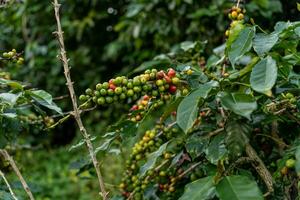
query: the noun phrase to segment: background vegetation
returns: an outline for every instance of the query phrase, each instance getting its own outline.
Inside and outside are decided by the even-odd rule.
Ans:
[[[108,81],[109,78],[117,75],[134,74],[151,66],[159,68],[166,65],[175,60],[173,55],[177,55],[184,42],[188,41],[192,42],[207,43],[204,51],[182,56],[180,62],[190,60],[197,63],[204,57],[209,57],[225,40],[224,32],[229,26],[228,13],[234,2],[227,0],[197,1],[193,0],[173,0],[169,1],[159,0],[148,1],[140,0],[121,0],[117,1],[101,0],[78,1],[64,0],[62,4],[62,24],[65,35],[66,46],[72,69],[72,78],[76,85],[75,89],[78,94],[83,93],[85,89],[99,82]],[[9,130],[14,134],[20,134],[15,142],[8,147],[21,167],[23,174],[27,179],[37,199],[95,199],[98,190],[94,172],[87,167],[87,154],[83,146],[67,151],[74,145],[81,141],[74,120],[69,120],[51,129],[37,129],[34,125],[21,130],[21,135],[19,129]],[[58,53],[57,42],[53,34],[56,25],[52,6],[50,2],[33,0],[13,1],[0,8],[0,53],[16,48],[18,52],[24,51],[24,65],[8,64],[0,64],[0,72],[7,74],[14,80],[20,80],[31,88],[37,88],[45,90],[58,99],[54,101],[64,112],[72,109],[70,103],[61,65],[56,58]],[[248,15],[267,32],[271,32],[277,21],[298,20],[300,16],[295,5],[297,1],[271,0],[253,0],[244,2]],[[84,120],[90,133],[97,137],[93,143],[99,148],[103,142],[100,138],[107,132],[109,125],[119,120],[120,115],[130,108],[122,105],[117,105],[112,108],[103,108],[84,114]],[[122,177],[122,170],[121,166],[127,156],[111,154],[104,154],[99,151],[98,156],[102,160],[101,164],[108,187],[115,192]],[[15,181],[13,185],[18,196],[24,195],[19,183],[12,173],[9,178]],[[3,167],[8,173],[10,168],[3,163]],[[56,113],[52,113],[54,120],[58,120]],[[124,155],[129,150],[124,146]],[[0,192],[0,198],[6,194]],[[0,186],[5,187],[2,181]]]

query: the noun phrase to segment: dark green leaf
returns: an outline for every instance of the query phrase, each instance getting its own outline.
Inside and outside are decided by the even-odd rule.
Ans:
[[[62,112],[60,108],[53,102],[52,97],[50,94],[43,90],[32,90],[34,91],[29,91],[30,96],[38,103],[41,105],[46,107],[59,113],[60,114],[62,114]]]
[[[262,200],[264,199],[262,194],[257,185],[256,182],[245,176],[241,176],[235,175],[237,176],[228,176],[222,179],[222,181],[217,185],[216,189],[220,200]]]
[[[183,195],[178,199],[180,200],[206,200],[210,199],[214,197],[216,192],[213,180],[213,176],[207,176],[209,177],[202,178],[200,179],[190,183],[185,186],[185,190]]]
[[[255,98],[250,95],[242,93],[225,93],[221,98],[221,103],[224,108],[232,111],[237,114],[245,117],[249,119],[252,112],[257,109],[257,104]]]
[[[176,118],[177,123],[182,129],[186,134],[188,131],[193,125],[198,115],[198,109],[199,111],[198,105],[201,98],[206,98],[213,87],[210,85],[201,85],[199,88],[194,91],[189,95],[182,100],[178,107],[177,112],[177,120]]]
[[[209,142],[209,139],[204,137],[199,136],[195,134],[194,134],[188,138],[186,142],[186,149],[189,154],[192,158],[193,159],[197,158],[199,156],[203,153],[207,146]]]
[[[225,136],[224,134],[220,134],[214,137],[206,150],[206,156],[207,160],[208,160],[213,164],[217,164],[219,160],[223,159],[225,156],[227,152],[225,145]]]
[[[234,66],[237,61],[246,53],[251,49],[252,45],[252,41],[255,34],[255,28],[253,27],[246,27],[239,33],[237,37],[233,42],[228,52],[228,57],[232,65]]]
[[[235,121],[229,121],[226,126],[225,131],[226,129],[226,136],[225,141],[227,149],[230,155],[235,158],[235,157],[239,157],[243,153],[245,146],[248,142],[248,137],[247,137],[249,130],[250,130],[248,126],[239,122]]]

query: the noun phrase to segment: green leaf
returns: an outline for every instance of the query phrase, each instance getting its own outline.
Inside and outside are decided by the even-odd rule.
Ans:
[[[207,176],[209,177],[202,178],[193,182],[190,183],[185,186],[185,190],[183,195],[178,199],[180,200],[206,200],[210,199],[214,197],[216,193],[216,191],[213,180],[213,176]]]
[[[247,136],[250,130],[249,126],[248,126],[245,124],[235,121],[229,121],[227,124],[225,129],[226,133],[225,143],[228,151],[229,151],[229,155],[230,155],[234,158],[239,157],[241,156],[245,148],[245,146],[248,142],[249,140]]]
[[[300,172],[300,146],[297,146],[295,153],[296,162],[295,167],[296,173],[299,174]]]
[[[206,137],[202,137],[195,134],[193,134],[187,139],[186,144],[186,149],[190,156],[194,159],[201,155],[204,151],[208,145],[209,141],[210,140]]]
[[[270,51],[272,48],[277,42],[279,38],[278,33],[276,32],[274,32],[270,34],[266,34],[260,33],[255,35],[255,37],[253,41],[253,47],[256,53],[260,56],[261,56],[266,53]]]
[[[220,134],[214,137],[206,150],[206,157],[210,162],[211,163],[216,165],[217,164],[219,160],[223,159],[227,152],[225,145],[225,140],[224,142],[225,136],[224,134]]]
[[[256,91],[265,94],[269,94],[276,81],[277,77],[277,68],[276,61],[269,56],[257,63],[252,70],[250,77],[250,83],[252,88]]]
[[[300,11],[300,3],[297,3],[297,10]]]
[[[16,81],[8,80],[0,78],[0,84],[6,85],[11,87],[11,88],[20,90],[21,91],[23,90],[23,86],[25,86]]]
[[[60,114],[62,114],[61,108],[60,108],[53,102],[52,97],[50,94],[43,90],[34,90],[32,91],[28,91],[28,92],[32,98],[34,100],[41,105],[46,107],[59,113]]]
[[[253,27],[246,27],[239,33],[237,37],[233,42],[229,49],[228,54],[229,59],[231,63],[233,66],[234,68],[235,63],[246,53],[251,49],[252,45],[252,41],[255,34],[255,28]]]
[[[206,98],[211,90],[213,86],[209,85],[202,85],[197,89],[195,90],[189,95],[184,98],[179,105],[177,111],[177,117],[176,119],[177,123],[182,129],[186,134],[188,131],[193,125],[198,115],[198,111],[199,109],[198,105],[200,101],[201,98]]]
[[[237,114],[245,117],[249,119],[252,112],[257,109],[257,104],[255,98],[250,95],[242,93],[226,93],[220,98],[222,106],[226,109],[230,110]]]
[[[150,154],[149,155],[147,159],[147,161],[140,169],[140,175],[143,176],[144,176],[146,172],[154,167],[157,159],[158,159],[158,157],[162,155],[162,154],[165,150],[170,141],[167,142],[160,146],[160,148],[156,151]]]
[[[222,181],[217,185],[216,189],[220,200],[263,200],[264,198],[255,181],[251,180],[249,177],[236,175],[234,176],[228,176],[222,179]]]
[[[16,94],[10,93],[1,93],[0,96],[0,102],[4,102],[9,104],[9,105],[13,106],[17,103],[16,102],[21,95],[21,93]]]
[[[227,41],[226,42],[226,48],[229,50],[231,46],[231,44],[235,41],[239,34],[244,28],[244,26],[243,22],[239,21],[238,21],[236,25],[232,28],[230,29],[230,33]]]

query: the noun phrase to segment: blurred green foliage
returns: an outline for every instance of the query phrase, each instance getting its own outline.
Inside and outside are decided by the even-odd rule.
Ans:
[[[215,47],[222,44],[225,40],[224,33],[228,26],[227,13],[235,1],[223,0],[202,1],[188,0],[154,0],[150,1],[140,0],[121,0],[117,1],[101,0],[76,1],[68,0],[62,0],[62,22],[67,50],[70,61],[72,77],[78,94],[88,87],[100,81],[105,81],[116,74],[124,74],[132,71],[143,63],[158,55],[174,51],[180,47],[180,43],[186,41],[209,41],[204,53],[209,55]],[[26,0],[22,1],[11,0],[8,5],[0,8],[0,52],[15,48],[19,51],[24,51],[25,65],[19,69],[11,65],[5,67],[10,72],[13,79],[22,80],[31,87],[44,89],[55,97],[68,94],[61,65],[56,56],[58,52],[57,43],[53,34],[56,28],[51,1]],[[51,133],[36,135],[25,141],[35,146],[42,142],[35,138],[43,138],[47,150],[42,149],[30,152],[17,158],[32,183],[40,187],[36,191],[37,199],[92,199],[95,195],[95,184],[89,180],[85,181],[80,181],[80,185],[71,181],[77,177],[69,171],[70,160],[85,157],[85,152],[74,154],[66,151],[68,144],[78,141],[75,134],[76,126],[71,120],[56,129]],[[249,17],[253,17],[258,24],[266,28],[271,28],[277,21],[300,18],[296,10],[296,1],[272,0],[252,0],[245,3]],[[98,136],[102,135],[109,124],[116,122],[127,106],[120,105],[113,108],[100,110],[84,115],[86,123],[90,132]],[[65,112],[72,108],[69,99],[65,98],[55,103],[62,107]],[[109,171],[104,173],[113,174],[119,174],[118,169],[113,172]],[[116,176],[111,183],[116,183],[120,177]],[[112,162],[103,162],[105,168]],[[64,146],[60,149],[56,149],[57,146]],[[109,181],[113,178],[106,176]]]

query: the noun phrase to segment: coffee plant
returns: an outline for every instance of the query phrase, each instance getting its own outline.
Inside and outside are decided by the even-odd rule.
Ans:
[[[87,144],[90,156],[89,161],[80,167],[80,170],[90,169],[93,163],[99,182],[102,198],[116,200],[128,199],[139,200],[164,199],[168,200],[177,199],[181,200],[218,199],[222,200],[299,199],[300,185],[300,142],[299,138],[300,124],[300,69],[300,21],[280,21],[276,23],[272,32],[267,31],[257,24],[254,19],[247,15],[247,7],[239,2],[227,11],[229,26],[223,28],[225,42],[208,55],[206,49],[208,41],[187,41],[180,44],[176,50],[157,56],[154,61],[138,67],[126,76],[117,76],[88,88],[78,98],[80,102],[78,106],[70,74],[58,12],[59,5],[56,0],[54,4],[57,23],[57,36],[61,52],[59,56],[63,64],[68,87],[74,110],[65,113],[54,103],[51,95],[43,90],[32,89],[27,83],[12,80],[11,75],[5,69],[7,63],[17,68],[24,64],[23,52],[18,52],[14,49],[8,52],[4,52],[0,58],[1,63],[0,80],[0,99],[1,149],[7,148],[23,132],[30,133],[57,127],[73,116],[77,123],[84,140],[70,148],[79,148],[83,143]],[[103,143],[94,149],[92,142],[96,139],[90,137],[81,120],[81,113],[101,111],[112,107],[128,109],[128,112],[120,116],[118,121],[107,128],[107,133],[101,135]],[[109,155],[124,154],[126,159],[122,165],[122,176],[116,193],[106,193],[96,154]],[[141,6],[132,10],[132,17],[136,16],[145,7]],[[50,116],[51,110],[63,117],[56,121]],[[8,195],[15,199],[14,193],[10,189]]]
[[[103,151],[113,150],[132,135],[130,126],[134,123],[136,129],[146,121],[147,116],[155,116],[151,113],[160,113],[153,127],[134,137],[135,142],[124,166],[124,175],[119,187],[122,196],[114,199],[264,199],[294,199],[298,198],[300,161],[299,130],[299,64],[300,60],[299,53],[300,22],[278,22],[271,33],[266,32],[245,15],[246,10],[238,5],[232,7],[228,14],[231,23],[225,34],[227,42],[208,58],[198,55],[198,62],[179,62],[185,53],[191,55],[197,44],[191,43],[181,52],[174,56],[178,63],[173,62],[167,71],[148,69],[142,74],[136,76],[131,79],[123,76],[96,85],[94,89],[87,89],[86,94],[79,97],[90,107],[94,105],[105,106],[114,102],[118,103],[122,101],[133,105],[129,117],[120,121],[112,131],[104,136],[106,140],[99,149]],[[202,43],[201,48],[206,48]]]

